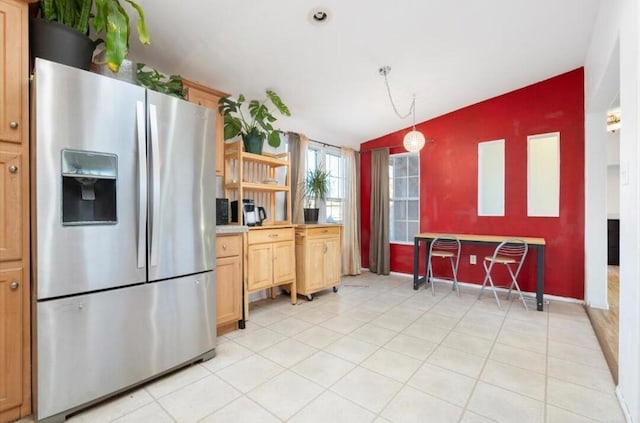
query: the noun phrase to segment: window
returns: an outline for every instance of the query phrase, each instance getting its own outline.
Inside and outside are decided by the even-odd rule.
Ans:
[[[419,233],[419,160],[418,153],[402,153],[404,154],[391,155],[389,159],[389,187],[390,209],[390,227],[389,236],[390,242],[402,243],[409,242],[413,242],[413,236]]]
[[[306,154],[306,167],[307,171],[320,167],[330,172],[329,183],[329,189],[327,197],[324,202],[320,204],[321,216],[324,213],[326,223],[342,223],[343,219],[343,203],[345,188],[345,172],[344,163],[339,149],[322,145],[318,143],[310,142]]]

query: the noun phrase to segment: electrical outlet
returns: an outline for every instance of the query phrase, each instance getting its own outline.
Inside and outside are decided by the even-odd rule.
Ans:
[[[477,264],[477,259],[476,255],[471,255],[469,256],[470,260],[470,264],[475,264],[473,265]]]

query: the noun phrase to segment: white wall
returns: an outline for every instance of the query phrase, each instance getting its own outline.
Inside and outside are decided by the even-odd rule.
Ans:
[[[607,142],[607,203],[607,219],[619,219],[620,207],[620,180],[619,175],[620,169],[619,165],[620,161],[620,131],[609,132]]]
[[[607,219],[619,219],[620,213],[620,181],[619,174],[620,170],[619,165],[609,165],[607,169]]]
[[[613,132],[608,132],[607,147],[607,165],[619,165],[620,161],[620,130]]]
[[[614,98],[616,91],[620,93],[621,116],[623,128],[620,132],[620,215],[621,223],[620,246],[620,302],[619,383],[617,392],[624,410],[631,422],[640,423],[640,305],[640,264],[637,259],[640,254],[640,227],[638,215],[640,208],[640,173],[637,168],[640,161],[638,141],[640,114],[640,99],[639,74],[640,69],[639,42],[640,11],[637,0],[602,1],[586,59],[585,72],[586,131],[585,160],[585,206],[586,296],[589,302],[601,301],[606,294],[601,292],[603,283],[599,279],[601,262],[606,259],[605,243],[593,243],[603,237],[599,232],[605,230],[603,219],[606,193],[605,179],[597,182],[596,178],[605,176],[605,160],[597,160],[596,154],[606,154],[602,147],[606,141],[606,132],[599,120],[600,114]],[[617,66],[619,86],[615,87]]]

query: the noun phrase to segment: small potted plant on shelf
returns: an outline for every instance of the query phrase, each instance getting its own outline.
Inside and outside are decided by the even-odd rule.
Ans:
[[[330,172],[316,168],[316,169],[308,171],[304,181],[304,197],[306,201],[306,206],[303,210],[304,214],[305,223],[310,224],[317,224],[319,215],[318,200],[324,200],[329,190],[329,182]]]
[[[117,72],[128,51],[129,43],[129,17],[119,0],[41,0],[39,10],[41,18],[32,20],[31,47],[33,57],[40,57],[83,69],[89,70],[93,53],[96,46],[104,42],[105,46],[105,61],[112,72]],[[140,6],[131,0],[124,0],[132,6],[138,14],[137,29],[140,42],[144,44],[150,43],[143,12]],[[88,37],[90,24],[99,38],[94,42]]]
[[[236,100],[225,96],[219,100],[219,112],[224,116],[224,139],[230,139],[240,135],[243,140],[245,151],[261,155],[265,138],[274,149],[280,146],[280,135],[278,130],[274,128],[273,124],[277,119],[268,108],[266,104],[268,100],[283,116],[291,116],[289,109],[274,91],[267,89],[265,99],[261,101],[251,100],[248,104],[248,118],[243,108],[246,98],[241,93]]]

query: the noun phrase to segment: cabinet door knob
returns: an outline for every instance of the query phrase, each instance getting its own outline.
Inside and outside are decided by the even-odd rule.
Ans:
[[[224,244],[222,245],[222,249],[226,251],[227,250],[227,246],[228,245]]]
[[[10,284],[10,288],[13,290],[15,290],[19,287],[19,283],[16,281],[12,281]]]
[[[11,129],[17,129],[19,125],[17,121],[11,121],[9,125]]]
[[[15,165],[10,165],[8,169],[10,173],[14,174],[17,173],[18,167]]]

